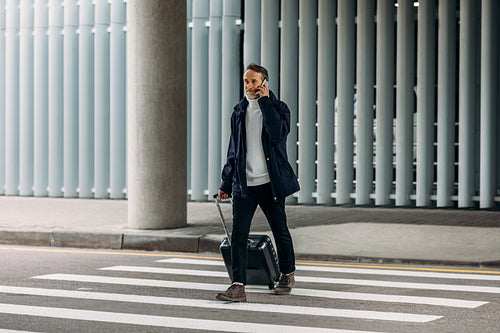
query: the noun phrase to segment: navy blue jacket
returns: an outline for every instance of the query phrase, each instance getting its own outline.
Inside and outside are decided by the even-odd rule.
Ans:
[[[286,148],[286,142],[287,136],[290,131],[290,112],[288,106],[283,102],[278,100],[270,90],[270,97],[263,96],[258,101],[263,117],[262,143],[273,193],[274,200],[283,199],[287,196],[296,192],[300,189],[296,176],[288,160]],[[231,132],[227,156],[227,161],[222,171],[222,183],[219,190],[236,197],[246,198],[248,194],[246,175],[246,143],[245,116],[249,101],[244,97],[234,108],[231,118]]]

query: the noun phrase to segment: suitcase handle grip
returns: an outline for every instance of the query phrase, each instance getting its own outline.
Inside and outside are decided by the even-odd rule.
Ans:
[[[224,229],[225,233],[227,237],[229,246],[231,246],[231,238],[225,222],[225,221],[221,208],[220,209],[218,194],[216,194],[213,196],[219,215],[220,219]]]
[[[216,199],[220,200],[218,197],[218,193],[217,193],[213,195],[213,198]],[[233,196],[229,195],[229,199]]]

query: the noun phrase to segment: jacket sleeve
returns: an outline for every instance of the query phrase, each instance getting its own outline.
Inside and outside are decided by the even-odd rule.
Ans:
[[[231,120],[231,132],[229,140],[229,144],[227,154],[227,160],[223,168],[222,173],[222,182],[219,189],[227,194],[232,194],[232,181],[235,168],[235,157],[236,149],[234,135],[235,135],[234,128],[234,118],[232,115]]]
[[[275,103],[268,97],[264,97],[258,100],[260,105],[263,117],[263,124],[265,129],[269,136],[271,142],[276,145],[284,139],[285,139],[288,134],[290,130],[290,112],[288,106],[283,102],[275,100]]]

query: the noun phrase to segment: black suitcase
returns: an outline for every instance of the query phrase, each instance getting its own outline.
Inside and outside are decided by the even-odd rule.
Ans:
[[[270,238],[266,235],[249,235],[248,242],[247,271],[247,284],[252,285],[267,285],[270,289],[274,289],[280,276],[277,256]],[[231,259],[231,251],[230,236],[218,200],[217,195],[214,195],[215,201],[226,235],[220,246],[220,251],[230,278],[233,282]]]

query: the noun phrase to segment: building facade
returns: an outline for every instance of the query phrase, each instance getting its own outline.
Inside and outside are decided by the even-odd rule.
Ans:
[[[191,201],[207,201],[217,192],[229,136],[229,120],[233,105],[244,95],[241,80],[244,67],[253,61],[269,68],[271,89],[290,106],[292,126],[288,139],[289,159],[299,177],[302,190],[287,201],[291,204],[342,204],[421,207],[498,208],[500,204],[500,51],[500,3],[495,0],[356,0],[186,0],[188,83],[187,118],[187,187]],[[0,194],[7,195],[127,199],[126,78],[126,0],[0,0]]]

